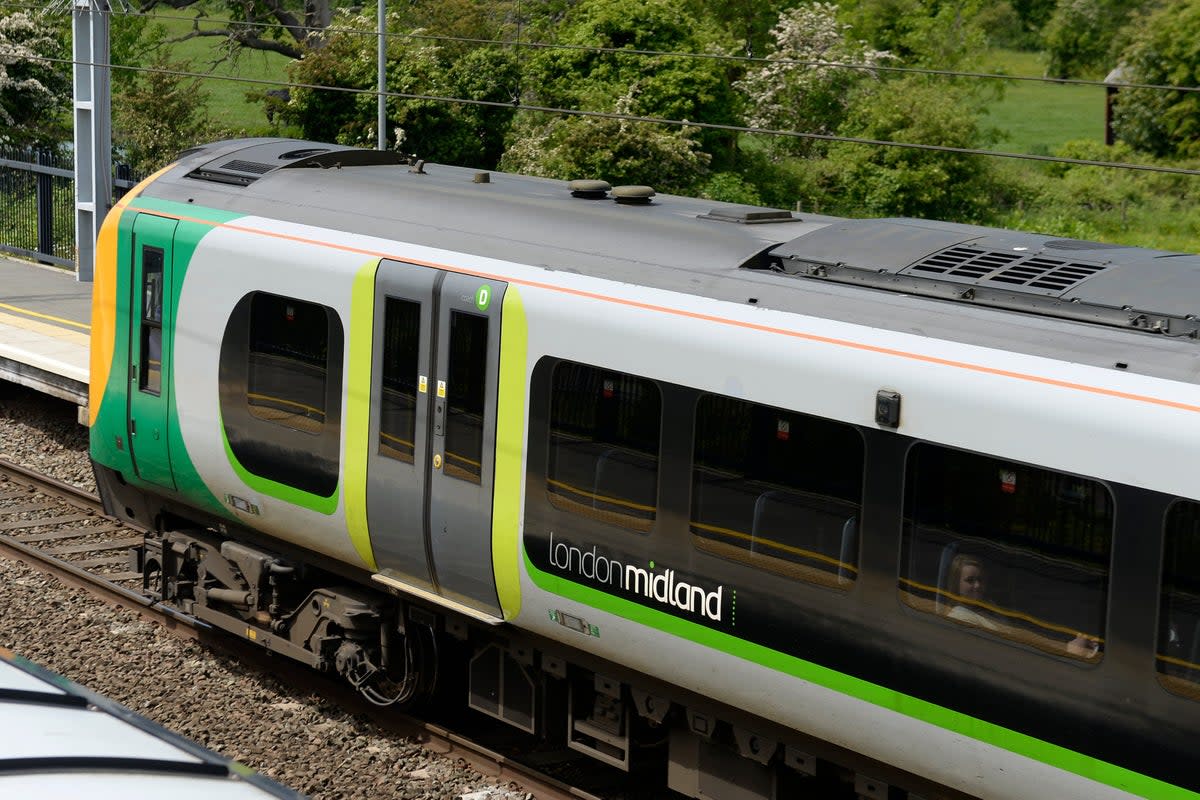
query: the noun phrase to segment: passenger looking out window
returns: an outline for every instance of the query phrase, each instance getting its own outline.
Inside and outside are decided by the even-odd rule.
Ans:
[[[1015,636],[1018,630],[1002,622],[1004,610],[990,605],[986,599],[986,574],[982,559],[966,554],[959,554],[951,561],[947,582],[950,609],[945,615],[950,619],[966,624],[980,627],[992,632],[1007,636]],[[1099,654],[1099,641],[1077,633],[1072,639],[1064,644],[1065,653],[1084,658],[1093,658]]]
[[[1092,660],[1101,658],[1114,520],[1114,500],[1107,486],[1091,478],[991,456],[919,442],[910,449],[906,465],[899,597],[910,608],[1053,654]]]

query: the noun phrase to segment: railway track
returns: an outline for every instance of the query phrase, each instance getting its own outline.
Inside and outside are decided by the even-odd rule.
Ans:
[[[386,732],[415,740],[437,755],[460,760],[484,776],[521,787],[518,792],[507,796],[555,800],[599,798],[595,795],[521,763],[462,732],[392,711],[386,712],[368,704],[349,688],[299,665],[276,657],[242,640],[212,631],[205,623],[174,608],[152,600],[143,593],[140,557],[145,531],[106,516],[97,497],[74,486],[0,458],[0,556],[26,562],[68,584],[84,588],[104,601],[137,609],[142,616],[166,625],[174,634],[198,640],[237,659],[249,668],[271,673],[295,686],[307,685],[345,709],[367,717]]]

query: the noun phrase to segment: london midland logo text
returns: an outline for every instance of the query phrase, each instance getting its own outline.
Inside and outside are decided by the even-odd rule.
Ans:
[[[588,579],[619,588],[625,592],[641,596],[717,622],[721,622],[722,614],[723,585],[711,591],[677,579],[674,569],[655,570],[655,562],[650,562],[648,569],[631,564],[626,564],[597,553],[597,546],[587,550],[560,540],[556,543],[554,533],[550,532],[549,559],[552,566],[561,571],[576,574]]]

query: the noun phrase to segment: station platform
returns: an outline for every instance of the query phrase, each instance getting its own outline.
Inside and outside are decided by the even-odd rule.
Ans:
[[[76,282],[74,273],[65,269],[44,266],[0,256],[0,380],[14,382],[47,394],[76,403],[81,407],[81,419],[87,419],[83,412],[88,400],[89,346],[92,284]]]

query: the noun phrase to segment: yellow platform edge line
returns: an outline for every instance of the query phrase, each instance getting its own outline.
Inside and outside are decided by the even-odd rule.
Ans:
[[[87,324],[65,319],[63,318],[34,311],[10,304],[0,303],[0,309],[11,311],[21,315],[21,319],[28,317],[33,317],[40,319],[49,320],[58,324],[65,325],[85,331],[90,332],[91,326]]]

